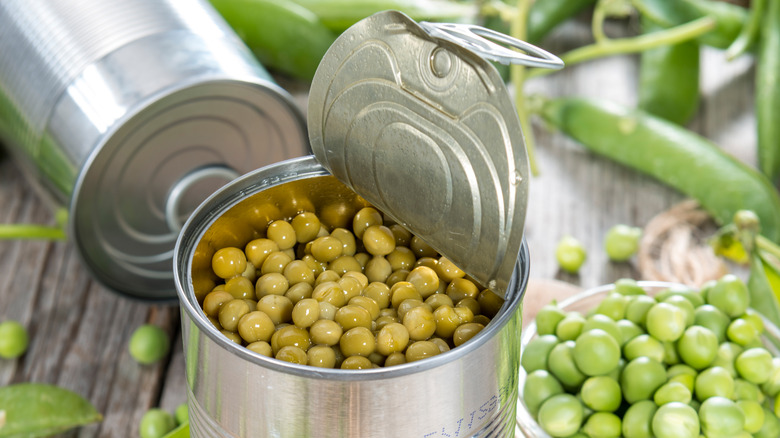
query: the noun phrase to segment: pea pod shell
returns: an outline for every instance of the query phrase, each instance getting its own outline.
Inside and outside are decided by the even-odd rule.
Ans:
[[[721,224],[729,223],[737,210],[753,210],[761,220],[763,235],[777,243],[780,238],[780,199],[776,190],[762,174],[724,152],[714,143],[691,131],[640,110],[625,107],[609,102],[578,98],[559,98],[546,101],[542,109],[542,116],[551,124],[593,152],[649,175],[695,199]]]
[[[776,325],[780,324],[780,274],[775,266],[764,260],[761,256],[759,251],[754,251],[750,258],[750,273],[747,285],[750,293],[750,305],[752,308],[759,309],[761,313]]]
[[[642,52],[640,59],[639,84],[639,107],[648,112],[680,125],[686,124],[696,112],[699,105],[699,44],[695,41],[687,41],[679,44],[664,46]],[[661,28],[643,18],[642,23],[644,31],[651,32]]]
[[[774,183],[780,176],[780,14],[780,1],[772,0],[768,6],[767,14],[764,18],[761,32],[756,73],[756,99],[757,143],[759,167]]]
[[[268,0],[210,0],[211,3],[244,42],[255,54],[263,65],[298,78],[311,80],[322,58],[336,37],[330,30],[321,23],[316,15],[304,7],[288,1]]]
[[[4,411],[4,422],[0,422],[0,437],[32,437],[47,436],[65,431],[74,427],[101,421],[102,417],[89,402],[74,392],[54,385],[35,383],[20,383],[0,388],[0,411]]]
[[[176,427],[175,429],[163,436],[163,438],[190,438],[190,431],[189,422],[185,422]]]
[[[748,18],[748,14],[745,8],[723,1],[701,0],[633,0],[632,2],[643,16],[663,27],[672,27],[707,16],[712,17],[716,23],[716,28],[697,39],[703,44],[723,49],[727,49],[740,33]]]

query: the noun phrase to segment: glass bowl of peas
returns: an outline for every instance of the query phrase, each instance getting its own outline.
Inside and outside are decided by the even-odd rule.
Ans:
[[[516,435],[528,437],[588,437],[597,436],[697,438],[701,436],[758,437],[780,436],[780,329],[750,306],[750,294],[745,283],[736,276],[729,274],[698,289],[674,283],[625,279],[584,291],[564,300],[544,306],[524,330],[521,339],[521,360]]]

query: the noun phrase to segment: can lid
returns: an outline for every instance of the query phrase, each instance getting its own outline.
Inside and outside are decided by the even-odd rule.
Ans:
[[[181,84],[179,88],[153,97],[150,102],[116,125],[118,129],[107,134],[103,143],[96,147],[78,181],[71,204],[71,227],[82,257],[96,278],[111,289],[130,297],[148,300],[172,301],[177,299],[171,264],[176,240],[183,224],[196,207],[219,188],[241,175],[268,164],[310,153],[305,132],[305,123],[291,96],[272,82],[254,78],[216,78]]]
[[[558,58],[523,42],[474,25],[417,23],[400,12],[388,11],[368,17],[345,31],[328,50],[315,75],[309,96],[308,119],[310,145],[318,161],[336,177],[397,222],[410,230],[482,284],[504,297],[521,247],[528,194],[529,164],[517,112],[499,73],[485,58],[500,62],[559,68],[563,65]],[[522,49],[525,54],[500,46],[496,41]]]

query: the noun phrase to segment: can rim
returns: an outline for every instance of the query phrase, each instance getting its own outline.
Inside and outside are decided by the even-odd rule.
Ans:
[[[222,348],[248,362],[277,371],[308,378],[344,381],[361,381],[392,378],[424,371],[447,364],[483,346],[482,340],[490,338],[504,327],[514,315],[514,310],[520,306],[527,288],[530,270],[530,255],[527,242],[523,239],[508,289],[513,292],[505,301],[490,324],[467,342],[446,352],[424,360],[387,367],[367,369],[359,371],[323,368],[288,363],[258,354],[232,342],[216,329],[204,316],[197,303],[193,288],[184,286],[191,278],[190,268],[196,243],[200,241],[213,220],[247,197],[255,194],[271,186],[250,185],[250,181],[260,181],[269,177],[278,177],[277,168],[294,163],[305,169],[294,177],[276,183],[282,183],[313,176],[331,175],[313,156],[305,156],[276,163],[260,168],[241,177],[214,193],[199,206],[188,219],[178,237],[173,258],[174,278],[180,306],[189,318],[201,332]],[[227,192],[235,191],[236,187],[249,188],[240,190],[240,196],[225,196]],[[219,212],[212,210],[216,206]]]

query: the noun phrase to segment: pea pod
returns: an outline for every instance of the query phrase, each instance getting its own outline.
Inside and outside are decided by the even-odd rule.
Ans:
[[[20,383],[0,388],[0,412],[4,412],[4,422],[0,422],[0,437],[8,437],[19,436],[32,437],[47,436],[65,431],[71,428],[101,421],[102,417],[89,402],[76,393],[54,385],[35,383]]]
[[[640,59],[639,80],[639,108],[677,124],[684,125],[696,113],[699,103],[699,44],[695,41],[688,41],[679,44],[664,46],[642,52]],[[661,28],[643,17],[642,25],[645,32],[651,32]]]
[[[691,131],[642,111],[602,101],[578,98],[558,98],[544,101],[541,111],[545,120],[595,153],[647,174],[694,198],[721,224],[729,223],[737,210],[752,210],[759,216],[766,237],[776,242],[780,241],[780,198],[776,190],[763,175],[719,149],[717,145]]]
[[[165,435],[163,438],[190,438],[190,431],[189,422],[185,422],[176,427],[175,429]]]
[[[595,3],[595,0],[545,0],[533,2],[529,10],[527,40],[532,43],[537,43],[553,29],[558,25],[574,16],[589,6]]]
[[[476,9],[475,5],[462,3],[446,0],[356,0],[352,1],[338,0],[293,0],[293,2],[313,12],[325,26],[335,33],[341,33],[349,27],[362,19],[381,11],[390,10],[396,10],[404,13],[416,21],[444,21],[455,22],[470,18],[475,15]]]
[[[727,59],[731,60],[751,49],[758,37],[766,4],[768,0],[752,0],[751,2],[747,20],[737,37],[727,49]]]
[[[336,36],[322,23],[314,13],[299,5],[288,1],[268,0],[211,0],[211,3],[244,42],[255,54],[263,65],[298,78],[311,80],[324,54],[335,40]]]
[[[706,16],[712,17],[716,22],[715,29],[701,36],[698,40],[703,44],[723,49],[728,48],[740,33],[748,18],[748,14],[745,8],[723,1],[701,0],[631,0],[643,16],[651,20],[662,27],[673,27]]]
[[[778,75],[780,71],[780,1],[774,0],[769,3],[767,13],[763,21],[761,31],[761,40],[759,44],[756,74],[756,100],[757,142],[759,167],[774,183],[780,176],[780,79]]]

